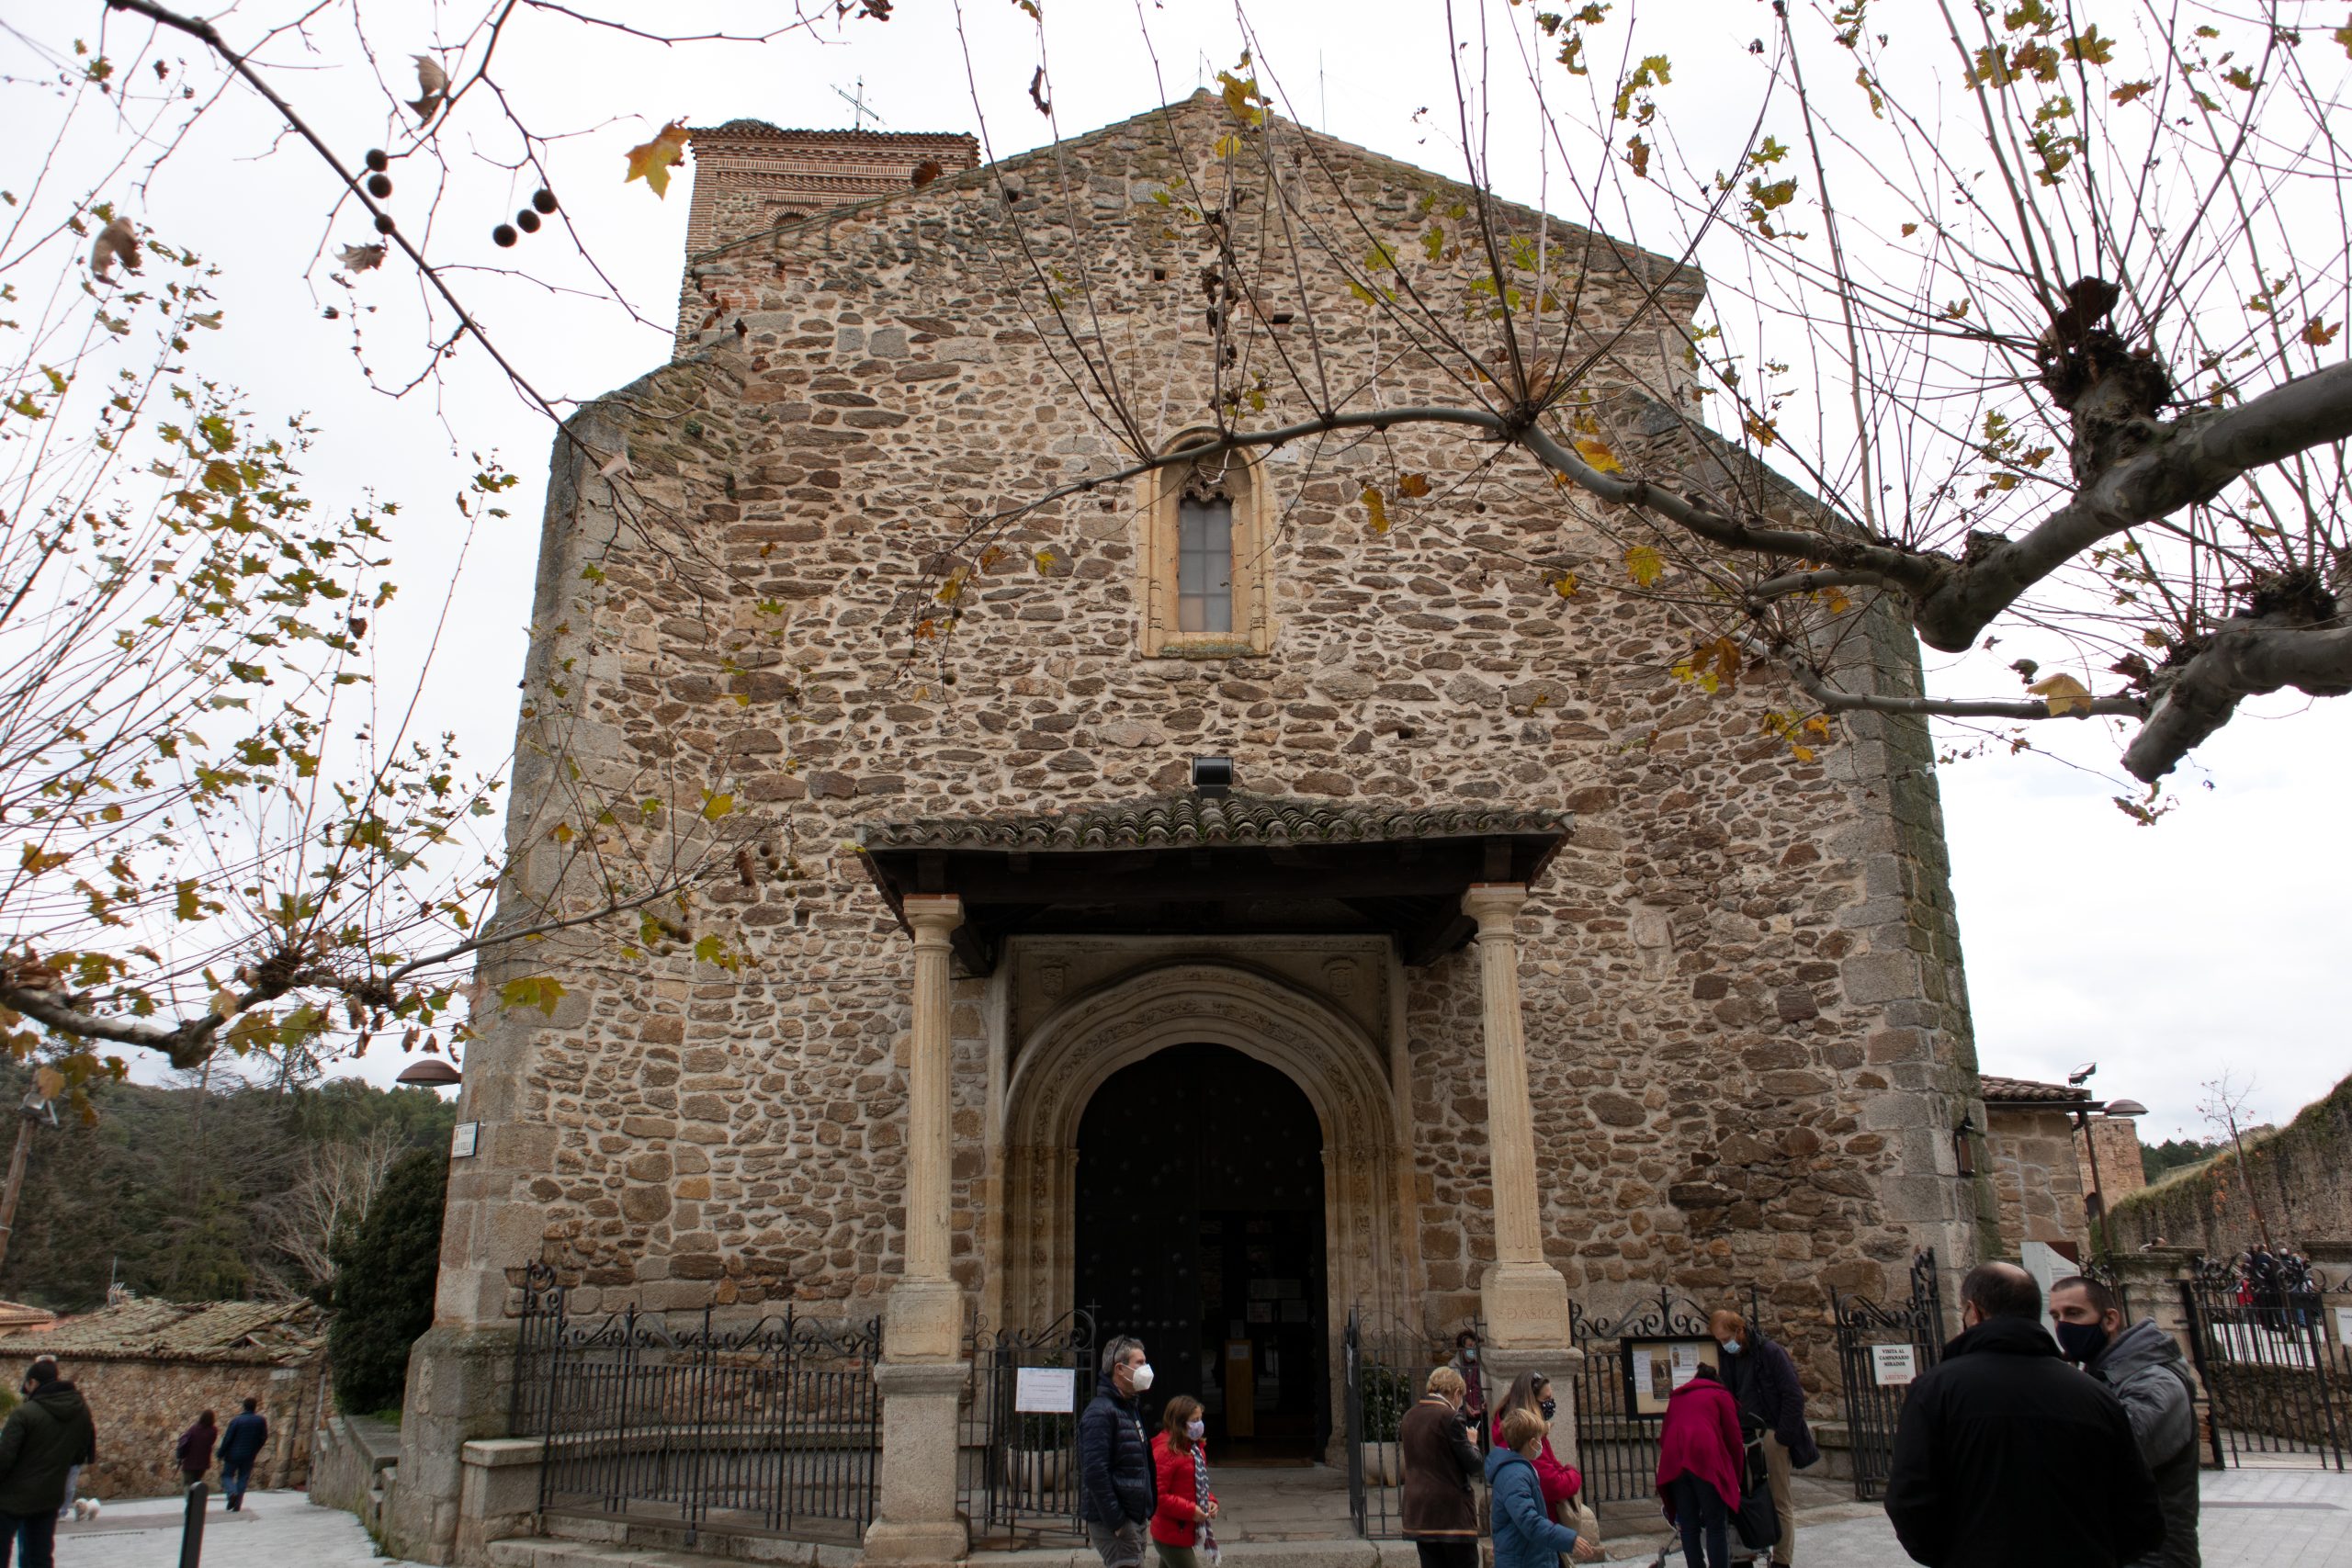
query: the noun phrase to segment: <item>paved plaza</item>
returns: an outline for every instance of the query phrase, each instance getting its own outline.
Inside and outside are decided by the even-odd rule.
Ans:
[[[2205,1473],[2201,1548],[2207,1568],[2352,1568],[2352,1475],[2305,1469],[2250,1469]],[[252,1493],[242,1515],[224,1514],[216,1497],[208,1520],[204,1562],[220,1565],[266,1564],[285,1568],[409,1568],[380,1555],[352,1515],[312,1506],[300,1492]],[[59,1532],[58,1568],[172,1568],[178,1561],[181,1506],[175,1498],[111,1504],[97,1525],[66,1525]],[[1895,1568],[1908,1562],[1878,1508],[1849,1501],[1806,1509],[1801,1537],[1804,1568]],[[1227,1554],[1262,1564],[1336,1561],[1349,1553],[1340,1544],[1260,1539]],[[1609,1562],[1642,1564],[1658,1562],[1659,1536],[1627,1528],[1613,1535]],[[1410,1548],[1347,1542],[1367,1561],[1410,1562]],[[1029,1563],[1093,1559],[1067,1552],[990,1555],[999,1561]],[[579,1558],[645,1562],[650,1554],[588,1551]],[[1681,1568],[1679,1550],[1665,1558],[1666,1568]]]

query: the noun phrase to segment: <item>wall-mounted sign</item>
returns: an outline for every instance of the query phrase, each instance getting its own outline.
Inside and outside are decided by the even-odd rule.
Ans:
[[[1719,1370],[1719,1347],[1712,1337],[1627,1338],[1620,1342],[1627,1407],[1634,1416],[1663,1416],[1672,1392],[1692,1380],[1701,1365]]]
[[[1874,1345],[1870,1347],[1874,1382],[1879,1387],[1905,1386],[1914,1382],[1917,1374],[1917,1347],[1909,1343]]]
[[[476,1152],[479,1130],[479,1122],[467,1122],[457,1123],[452,1132],[451,1158],[471,1157]]]
[[[1076,1371],[1070,1369],[1021,1367],[1016,1370],[1015,1412],[1064,1416],[1072,1414],[1076,1406]]]
[[[2352,1306],[2337,1305],[2334,1310],[2341,1343],[2347,1347],[2352,1347]]]

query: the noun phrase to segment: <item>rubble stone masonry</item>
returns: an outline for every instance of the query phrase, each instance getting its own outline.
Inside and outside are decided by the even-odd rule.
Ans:
[[[1272,161],[1217,155],[1226,111],[1205,95],[1048,151],[784,226],[713,207],[692,282],[705,305],[671,363],[583,411],[555,452],[509,833],[524,857],[502,919],[581,893],[581,844],[650,831],[593,815],[614,800],[760,859],[634,952],[576,934],[505,954],[483,978],[555,973],[561,1000],[501,1013],[469,1057],[463,1117],[484,1124],[480,1154],[454,1169],[438,1314],[449,1334],[501,1321],[525,1262],[544,1257],[579,1286],[573,1308],[829,1303],[864,1316],[899,1268],[910,946],[847,845],[877,818],[1032,812],[1182,791],[1193,754],[1230,754],[1247,793],[1409,804],[1495,802],[1571,811],[1575,829],[1518,920],[1547,1255],[1595,1308],[1667,1282],[1705,1297],[1759,1283],[1777,1330],[1815,1358],[1826,1291],[1897,1291],[1916,1247],[1964,1266],[1992,1213],[1990,1184],[1958,1176],[1951,1129],[1980,1104],[1930,749],[1918,723],[1855,716],[1804,757],[1766,719],[1811,705],[1760,665],[1713,694],[1669,672],[1696,636],[1665,602],[1629,592],[1621,518],[1557,488],[1526,457],[1451,427],[1397,424],[1374,446],[1306,439],[1261,454],[1250,478],[1271,491],[1271,653],[1146,659],[1137,621],[1145,489],[1131,479],[1084,487],[1127,460],[1071,384],[1116,376],[1149,442],[1209,423],[1221,389],[1242,388],[1241,423],[1271,428],[1311,412],[1306,387],[1380,380],[1388,407],[1472,396],[1340,275],[1375,237],[1419,260],[1423,234],[1469,195],[1424,172],[1277,123]],[[1466,1318],[1492,1253],[1476,953],[1403,971],[1413,1310],[1432,1325]],[[1552,220],[1546,237],[1600,394],[1675,389],[1697,278]],[[955,987],[956,1277],[978,1304],[1001,1262],[983,1245],[993,1149],[991,983],[961,976]],[[1627,461],[1685,461],[1699,480],[1731,482],[1657,404],[1612,403],[1606,434]],[[1863,611],[1847,682],[1916,692],[1916,647],[1893,617]],[[1262,295],[1251,308],[1207,299],[1208,227],[1186,208],[1222,211]],[[1487,333],[1468,255],[1411,272],[1461,332]],[[1270,221],[1265,181],[1292,181],[1312,227]],[[973,521],[1060,492],[984,539]],[[1369,526],[1363,486],[1388,487],[1389,531]],[[1397,471],[1428,475],[1426,501],[1396,495]],[[704,148],[695,199],[727,177]],[[951,629],[943,577],[967,569]],[[1768,509],[1802,502],[1750,474]],[[695,958],[710,933],[740,968]],[[735,809],[702,823],[706,792]]]

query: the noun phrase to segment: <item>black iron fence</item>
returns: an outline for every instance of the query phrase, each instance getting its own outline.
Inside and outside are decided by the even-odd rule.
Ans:
[[[2211,1450],[2216,1464],[2238,1464],[2251,1459],[2297,1458],[2323,1467],[2345,1470],[2352,1454],[2352,1357],[2324,1276],[2307,1268],[2282,1269],[2200,1260],[2192,1278],[2179,1282],[2194,1362],[2210,1401]]]
[[[1076,1310],[1040,1332],[976,1328],[966,1339],[971,1382],[959,1433],[958,1505],[977,1547],[1023,1547],[1060,1540],[1084,1541],[1077,1455],[1077,1417],[1094,1395],[1096,1373],[1095,1314]]]
[[[1450,1357],[1450,1346],[1396,1320],[1367,1325],[1359,1309],[1351,1309],[1343,1335],[1343,1396],[1351,1517],[1357,1535],[1374,1539],[1401,1538],[1403,1467],[1397,1434],[1403,1417],[1418,1400],[1429,1371]]]
[[[568,1317],[565,1292],[548,1274],[528,1280],[517,1348],[514,1431],[546,1438],[539,1502],[543,1513],[581,1514],[684,1530],[690,1543],[700,1532],[767,1535],[854,1545],[873,1517],[879,1442],[879,1402],[872,1372],[881,1352],[881,1320],[838,1325],[784,1313],[741,1326],[722,1325],[708,1310],[680,1323],[633,1308],[585,1322]]]
[[[1709,1329],[1711,1307],[1663,1286],[1611,1317],[1594,1316],[1571,1301],[1570,1331],[1573,1347],[1584,1354],[1576,1386],[1577,1462],[1585,1482],[1580,1500],[1589,1506],[1655,1499],[1665,1398],[1700,1360],[1714,1361],[1715,1347]],[[1759,1297],[1751,1286],[1746,1306],[1747,1319],[1758,1333],[1763,1331]]]
[[[1832,1294],[1832,1306],[1857,1499],[1867,1501],[1881,1499],[1890,1472],[1894,1432],[1912,1382],[1939,1359],[1945,1337],[1939,1277],[1932,1249],[1917,1253],[1910,1271],[1907,1299],[1883,1304],[1860,1295]]]

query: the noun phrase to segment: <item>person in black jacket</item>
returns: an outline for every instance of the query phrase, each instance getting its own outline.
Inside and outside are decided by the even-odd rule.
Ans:
[[[1148,1523],[1154,1510],[1154,1475],[1149,1446],[1137,1412],[1136,1396],[1149,1388],[1154,1377],[1140,1340],[1125,1336],[1113,1338],[1104,1349],[1095,1395],[1079,1419],[1078,1444],[1080,1493],[1080,1511],[1091,1542],[1106,1568],[1140,1568]]]
[[[2118,1568],[2155,1550],[2165,1537],[2154,1483],[2120,1404],[2096,1382],[2066,1365],[2041,1321],[2041,1291],[2030,1276],[2014,1264],[1988,1263],[1973,1269],[1962,1284],[1963,1332],[1945,1348],[1942,1360],[1912,1384],[1898,1422],[1884,1507],[1910,1558],[1934,1568]]]
[[[1804,1469],[1817,1461],[1820,1453],[1804,1418],[1804,1397],[1794,1362],[1783,1348],[1770,1340],[1736,1311],[1719,1310],[1710,1316],[1710,1332],[1718,1344],[1720,1376],[1738,1404],[1745,1435],[1752,1436],[1760,1428],[1769,1490],[1781,1531],[1770,1558],[1775,1568],[1787,1568],[1792,1563],[1796,1522],[1791,1488],[1791,1468]]]

